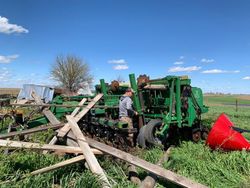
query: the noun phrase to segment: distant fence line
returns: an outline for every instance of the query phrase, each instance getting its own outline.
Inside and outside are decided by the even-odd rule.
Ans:
[[[2,95],[6,95],[17,96],[19,94],[20,88],[0,88],[0,97]]]

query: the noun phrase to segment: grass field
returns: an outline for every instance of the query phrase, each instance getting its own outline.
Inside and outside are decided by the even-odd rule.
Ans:
[[[233,96],[229,95],[231,96],[205,96],[204,100],[206,105],[209,106],[209,112],[203,115],[202,119],[203,119],[205,124],[210,125],[214,122],[215,122],[217,118],[221,113],[225,113],[230,119],[234,124],[237,128],[238,127],[250,130],[250,106],[245,106],[246,104],[250,104],[250,96],[243,96],[246,98],[241,98],[238,96]],[[225,105],[226,103],[228,104],[235,100],[238,99],[240,104],[243,104],[243,106],[238,106],[237,111],[235,105]],[[245,135],[250,141],[250,134],[245,134]]]
[[[179,146],[172,149],[169,161],[164,162],[164,167],[196,181],[204,184],[210,187],[222,188],[233,187],[250,187],[250,154],[245,151],[229,152],[219,151],[212,151],[202,142],[197,144],[190,142],[182,142]],[[25,150],[16,150],[6,157],[1,150],[0,157],[0,187],[32,187],[36,188],[53,187],[73,188],[84,187],[100,187],[100,183],[98,179],[91,174],[84,166],[83,162],[59,169],[45,174],[32,177],[28,174],[32,171],[66,159],[71,156],[58,156],[51,154],[43,155],[38,153]],[[250,129],[250,107],[244,106],[239,106],[237,113],[234,106],[226,105],[223,103],[231,103],[239,96],[205,96],[205,102],[209,107],[209,112],[202,117],[205,125],[211,126],[219,115],[223,112],[227,114],[231,120],[239,127],[243,128]],[[135,187],[137,186],[127,180],[127,164],[108,156],[99,158],[101,165],[106,171],[109,179],[114,187]],[[163,152],[160,148],[154,148],[149,150],[142,150],[138,149],[137,154],[142,158],[153,163],[157,162]],[[31,141],[40,141],[44,142],[50,133],[38,133],[31,137]],[[176,187],[161,180],[160,180],[155,187]],[[142,169],[138,169],[139,175],[142,179],[147,175]],[[240,103],[248,104],[248,98],[244,97]],[[249,133],[244,136],[250,140],[250,135]]]
[[[237,100],[238,102],[238,104],[242,106],[250,106],[250,96],[248,95],[205,95],[204,100],[205,103],[210,105],[230,105],[235,106],[236,102]]]
[[[6,95],[17,96],[19,93],[20,92],[20,88],[0,88],[0,95]]]

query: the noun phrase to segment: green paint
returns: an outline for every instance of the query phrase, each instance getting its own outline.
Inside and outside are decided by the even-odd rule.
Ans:
[[[131,87],[135,92],[133,95],[133,101],[135,109],[140,115],[142,111],[141,110],[141,105],[139,99],[138,92],[138,88],[136,83],[135,76],[134,74],[131,74],[129,75]]]
[[[176,96],[175,100],[176,98],[176,113],[177,117],[178,127],[181,127],[181,100],[180,91],[181,93],[180,88],[181,90],[180,85],[180,78],[176,78],[176,93],[175,98]]]
[[[107,94],[107,90],[106,85],[104,79],[102,79],[100,80],[101,90],[105,97]]]

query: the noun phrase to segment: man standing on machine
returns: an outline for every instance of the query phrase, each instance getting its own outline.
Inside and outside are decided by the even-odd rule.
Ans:
[[[125,122],[128,124],[128,128],[131,129],[133,128],[133,123],[132,118],[134,115],[138,115],[138,114],[135,110],[134,111],[132,106],[133,102],[131,98],[132,98],[134,92],[132,88],[127,88],[125,94],[120,98],[119,105],[119,117],[120,121]],[[128,139],[132,147],[134,144],[133,137],[133,133],[129,133],[128,136],[129,137]]]

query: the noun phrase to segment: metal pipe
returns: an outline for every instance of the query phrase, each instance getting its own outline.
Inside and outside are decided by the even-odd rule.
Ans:
[[[134,74],[131,74],[129,75],[131,87],[135,92],[133,95],[133,100],[136,111],[140,114],[141,114],[141,107],[138,94],[138,88],[136,83],[135,76]]]
[[[29,107],[63,107],[68,108],[83,107],[83,108],[87,106],[88,105],[65,105],[61,104],[63,105],[55,104],[24,104],[12,103],[9,105],[14,106]],[[98,105],[93,106],[96,108],[118,108],[118,106],[112,106]]]
[[[139,120],[138,123],[140,129],[142,127],[144,123],[142,111],[141,104],[139,98],[138,91],[138,87],[136,82],[135,75],[133,74],[131,74],[129,75],[131,87],[135,92],[133,96],[133,100],[135,107],[135,108],[139,115],[138,120]]]
[[[107,90],[106,85],[104,79],[100,79],[101,90],[105,97],[107,94]]]
[[[165,116],[161,114],[144,114],[145,117],[158,118],[163,118]]]
[[[154,90],[166,90],[167,87],[164,85],[150,85],[152,84],[144,86],[143,90],[144,89],[148,89],[151,90],[149,89]]]
[[[177,117],[178,127],[181,127],[181,100],[180,91],[181,93],[180,84],[180,78],[176,78],[176,96],[175,94],[176,100],[176,113]]]
[[[173,101],[174,90],[174,86],[175,80],[173,79],[171,83],[170,96],[169,112],[169,116],[168,123],[172,122],[171,121],[172,115]]]

